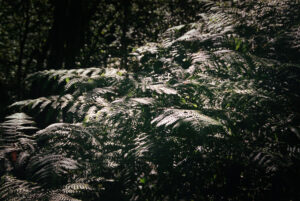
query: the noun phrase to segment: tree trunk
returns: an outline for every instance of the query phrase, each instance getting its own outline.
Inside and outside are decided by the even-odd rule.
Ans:
[[[124,69],[128,70],[127,61],[128,63],[128,39],[126,35],[128,31],[128,22],[130,11],[130,0],[123,0],[122,2],[123,18],[121,26],[122,33],[121,38],[121,57],[122,55],[121,61],[121,65]]]
[[[48,68],[72,68],[75,66],[76,56],[79,56],[80,50],[84,44],[84,37],[90,18],[95,11],[99,1],[72,0],[52,0],[51,2],[54,7],[54,14],[53,25],[49,35],[48,42],[48,53],[47,62]]]
[[[18,99],[22,99],[23,93],[23,87],[22,83],[24,78],[23,75],[23,62],[25,46],[27,40],[29,29],[30,18],[29,15],[30,3],[31,2],[27,1],[23,4],[25,8],[24,25],[24,31],[21,31],[21,34],[19,42],[19,46],[20,50],[17,67],[17,93]]]

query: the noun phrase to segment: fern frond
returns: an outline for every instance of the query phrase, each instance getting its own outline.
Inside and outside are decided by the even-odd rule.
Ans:
[[[30,188],[30,181],[35,181],[46,190],[43,199],[62,200],[90,199],[94,200],[110,198],[112,194],[130,200],[260,200],[264,198],[274,179],[283,178],[290,172],[296,177],[299,164],[299,111],[296,106],[299,101],[299,66],[295,56],[298,50],[298,24],[292,23],[288,19],[298,19],[299,8],[293,8],[287,0],[281,1],[233,1],[235,8],[230,9],[227,2],[209,2],[205,13],[201,14],[198,22],[171,28],[166,31],[158,43],[149,43],[135,50],[128,59],[129,68],[135,72],[120,70],[119,59],[104,69],[95,68],[64,70],[51,70],[34,73],[26,80],[33,91],[30,95],[33,99],[17,102],[11,106],[11,110],[24,111],[35,118],[39,126],[45,128],[32,135],[36,130],[32,120],[23,115],[12,116],[0,125],[1,133],[0,161],[5,170],[1,174],[8,172],[16,176],[16,184]],[[291,52],[278,52],[278,47],[284,47],[289,43]],[[3,197],[12,195],[2,187]],[[283,19],[285,10],[289,12],[288,17]],[[28,179],[18,181],[17,177]]]
[[[36,150],[36,143],[32,135],[37,129],[34,122],[31,117],[30,117],[24,113],[15,113],[5,118],[8,120],[0,124],[0,132],[1,136],[0,143],[0,160],[4,160],[4,164],[7,168],[1,167],[9,171],[16,169],[22,169],[26,165],[25,161],[29,158],[27,157]]]
[[[217,121],[207,116],[200,113],[199,111],[195,110],[172,109],[166,109],[163,113],[151,121],[152,124],[156,124],[157,127],[163,126],[165,127],[172,126],[172,130],[181,126],[185,123],[190,124],[190,126],[194,129],[199,132],[203,129],[207,127],[209,127],[220,126],[221,124]]]
[[[176,95],[177,93],[177,91],[176,90],[166,86],[159,84],[155,85],[152,85],[148,86],[150,90],[152,90],[159,94],[164,94],[171,95],[169,94]]]
[[[61,90],[65,88],[65,86],[68,90],[71,86],[76,86],[71,84],[68,85],[69,82],[74,83],[74,84],[82,80],[86,80],[87,83],[89,79],[92,79],[99,78],[103,72],[100,68],[90,68],[86,69],[63,70],[50,70],[42,71],[35,73],[32,74],[27,77],[27,81],[30,85],[31,90],[35,93],[35,95],[41,96],[58,95],[60,94]],[[42,87],[36,88],[38,87],[36,86],[44,86]],[[74,87],[73,90],[77,88],[75,87]]]
[[[27,201],[32,200],[39,200],[43,198],[44,197],[43,193],[44,193],[43,189],[41,187],[34,183],[23,180],[20,180],[12,176],[4,175],[1,179],[0,196],[1,200],[23,200]]]
[[[68,184],[63,188],[63,192],[67,194],[73,194],[80,193],[86,191],[90,191],[94,190],[90,185],[83,183],[71,183],[73,184]]]
[[[41,150],[45,149],[45,151],[51,148],[55,147],[55,151],[54,153],[63,155],[67,155],[69,157],[76,159],[85,156],[88,160],[88,158],[92,158],[97,159],[96,155],[100,155],[102,147],[101,138],[98,134],[95,133],[94,128],[89,129],[85,129],[82,125],[79,124],[75,125],[63,123],[56,123],[58,124],[53,124],[42,130],[36,133],[36,140]],[[86,149],[90,150],[90,152],[86,152]],[[82,142],[86,142],[83,144]]]
[[[139,134],[135,137],[134,142],[135,147],[133,149],[135,155],[134,157],[135,159],[139,159],[144,158],[147,153],[149,153],[151,149],[154,145],[150,138],[148,134],[144,133],[140,133],[142,134]]]
[[[171,28],[164,32],[162,36],[163,40],[162,43],[163,47],[167,48],[171,46],[173,44],[173,40],[174,40],[180,36],[185,30],[186,32],[186,26],[184,25],[178,25],[180,26],[176,26]]]
[[[35,125],[35,122],[31,120],[33,119],[24,113],[16,113],[12,115],[6,117],[7,120],[4,122],[0,124],[0,127],[4,132],[9,133],[12,131],[15,132],[21,132],[25,134],[30,134],[34,133],[37,129],[34,125]]]
[[[152,105],[154,103],[154,99],[152,98],[132,98],[129,100],[131,100],[143,105]]]
[[[32,179],[40,182],[44,185],[58,185],[67,181],[65,177],[70,171],[78,169],[79,164],[74,160],[63,156],[62,155],[48,154],[49,155],[44,154],[42,155],[38,155],[31,158],[28,164],[27,169],[28,173],[30,173]]]
[[[66,194],[53,192],[53,193],[50,194],[48,200],[51,201],[81,201],[81,200],[74,198],[71,197],[67,195]]]

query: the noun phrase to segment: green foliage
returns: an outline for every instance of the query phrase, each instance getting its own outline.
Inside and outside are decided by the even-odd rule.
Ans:
[[[252,46],[257,43],[255,36],[265,37],[268,32],[260,34],[256,32],[246,35],[243,29],[268,25],[263,23],[252,13],[241,19],[236,17],[252,6],[251,1],[245,1],[250,4],[237,3],[230,7],[221,4],[207,3],[206,12],[200,14],[200,19],[196,22],[170,28],[162,35],[158,42],[151,42],[133,50],[128,61],[128,70],[121,70],[120,62],[116,61],[105,69],[95,68],[39,71],[28,76],[26,83],[29,99],[13,103],[9,109],[13,112],[24,112],[33,117],[39,129],[30,125],[35,123],[25,113],[17,113],[1,124],[1,145],[2,185],[0,189],[1,199],[72,200],[295,200],[300,196],[296,186],[300,177],[299,168],[300,151],[299,118],[299,64],[296,59],[281,59],[277,50],[262,52]],[[259,6],[268,8],[277,5],[277,1],[260,1]],[[258,21],[253,20],[250,25],[241,25],[242,19],[247,19],[252,17]],[[286,36],[298,38],[293,29]],[[12,155],[16,150],[18,154],[15,162]],[[298,48],[296,40],[292,41],[296,43],[290,48]],[[283,5],[290,5],[286,0]],[[263,13],[268,16],[268,10]]]
[[[17,100],[22,100],[27,95],[23,93],[25,84],[24,79],[30,74],[34,72],[53,68],[58,69],[67,69],[97,66],[108,67],[117,57],[121,64],[121,68],[127,68],[129,53],[134,49],[148,41],[156,42],[160,33],[172,26],[193,21],[198,18],[197,13],[202,10],[203,2],[196,0],[189,0],[189,4],[180,1],[156,0],[126,0],[122,1],[110,0],[99,1],[95,0],[84,1],[54,0],[18,0],[14,1],[6,0],[0,0],[0,53],[0,87],[1,97],[0,104],[6,106],[0,109],[0,118],[3,118],[6,111],[5,107]],[[70,80],[67,76],[65,81]]]

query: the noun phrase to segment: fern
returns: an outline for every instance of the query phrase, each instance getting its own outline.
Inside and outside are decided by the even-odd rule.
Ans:
[[[176,128],[180,127],[183,123],[190,123],[192,128],[193,128],[198,132],[203,128],[212,126],[221,125],[217,121],[205,115],[199,113],[198,111],[194,110],[187,110],[171,109],[167,109],[163,114],[153,119],[151,123],[157,123],[157,127],[163,126],[167,127],[171,125],[173,129]]]
[[[3,166],[0,168],[2,169],[1,174],[5,172],[5,171],[9,172],[15,169],[23,169],[29,155],[34,152],[36,148],[36,144],[33,136],[32,135],[37,129],[34,122],[31,117],[30,117],[24,113],[16,113],[5,118],[8,120],[0,124],[1,133],[0,150],[0,159]]]
[[[59,177],[62,177],[67,174],[70,170],[74,170],[77,169],[78,165],[74,160],[64,157],[60,155],[53,155],[55,154],[47,155],[43,154],[43,156],[39,156],[39,155],[32,157],[27,168],[28,168],[28,172],[32,175],[32,179],[37,181],[42,182],[47,185],[53,185],[53,186],[58,184],[61,182]]]
[[[206,12],[201,14],[198,22],[179,26],[168,29],[157,43],[148,43],[132,52],[128,67],[137,73],[119,69],[117,62],[104,69],[94,68],[37,72],[28,77],[27,81],[32,89],[30,99],[12,104],[10,110],[18,112],[25,112],[35,118],[41,130],[32,127],[33,121],[23,114],[8,117],[8,121],[1,124],[1,150],[0,158],[5,170],[0,174],[9,173],[14,175],[10,181],[6,181],[0,191],[1,198],[8,199],[15,194],[12,180],[18,185],[36,189],[36,195],[51,200],[183,200],[258,200],[275,198],[267,195],[275,192],[273,188],[279,183],[282,195],[290,200],[297,199],[297,189],[292,185],[299,176],[299,127],[299,111],[296,106],[299,101],[299,66],[295,58],[284,59],[267,45],[262,48],[266,54],[257,45],[260,38],[274,31],[279,34],[269,35],[276,41],[278,36],[286,38],[293,50],[298,50],[297,24],[287,25],[287,33],[278,32],[277,22],[285,22],[283,11],[291,9],[292,14],[296,9],[287,1],[260,1],[256,5],[252,1],[236,2],[234,9],[228,8],[225,3],[207,2]],[[15,163],[10,160],[10,153],[17,151],[19,155]],[[268,15],[274,11],[280,11],[274,22]],[[272,21],[273,27],[266,27],[267,23],[261,20],[265,18]],[[247,31],[254,29],[254,34],[247,35]],[[248,15],[246,9],[255,8]],[[38,88],[42,83],[45,88]],[[286,182],[284,178],[288,178],[290,182]],[[22,174],[17,172],[22,169]]]
[[[25,180],[20,180],[11,176],[3,176],[1,179],[0,196],[2,200],[39,200],[43,198],[43,189],[39,186],[31,182],[23,181]]]
[[[49,197],[49,201],[81,201],[78,199],[76,199],[69,196],[65,194],[61,193],[57,193],[53,192]]]
[[[92,187],[87,184],[81,183],[74,183],[72,184],[68,184],[64,187],[63,192],[67,194],[72,194],[81,193],[83,191],[92,191],[93,189]]]

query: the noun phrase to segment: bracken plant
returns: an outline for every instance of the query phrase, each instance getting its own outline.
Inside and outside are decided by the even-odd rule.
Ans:
[[[222,3],[206,2],[206,11],[199,14],[200,20],[194,23],[172,27],[165,32],[157,43],[148,43],[132,52],[128,61],[129,70],[121,69],[118,62],[108,64],[106,68],[87,68],[67,70],[49,70],[37,72],[28,77],[26,83],[28,99],[13,103],[9,109],[11,113],[1,125],[0,152],[1,177],[0,200],[171,200],[295,200],[300,197],[297,187],[300,177],[300,143],[299,88],[300,62],[296,54],[300,54],[299,20],[300,6],[298,1],[274,1],[244,1],[230,7]],[[276,18],[271,17],[275,12]]]

